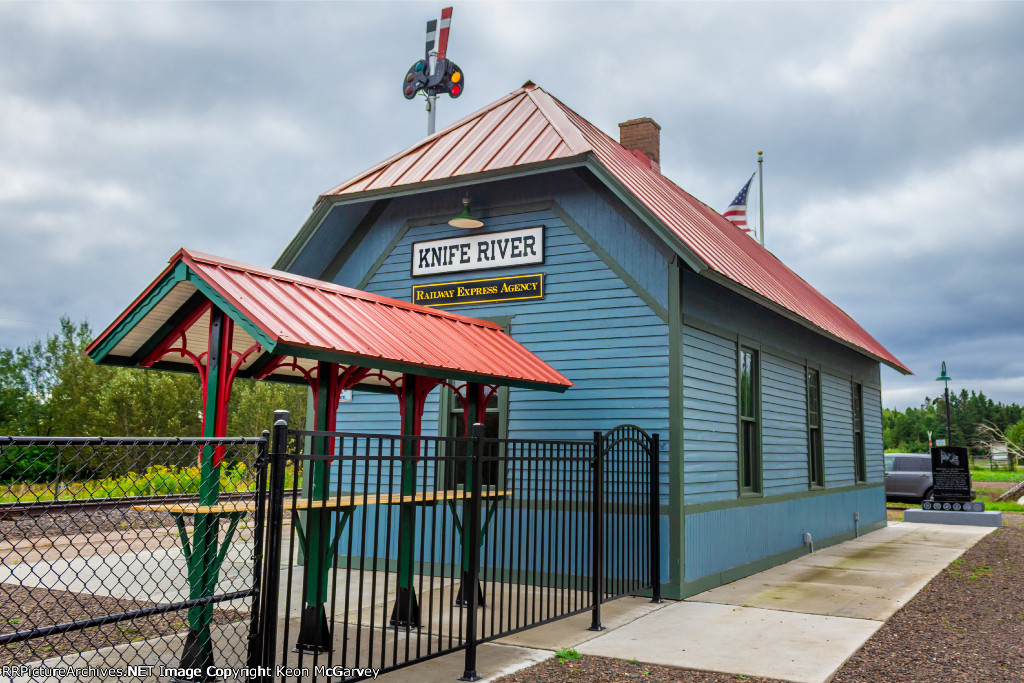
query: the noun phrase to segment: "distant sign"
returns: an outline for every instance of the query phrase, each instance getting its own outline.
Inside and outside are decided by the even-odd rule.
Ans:
[[[971,482],[968,451],[965,447],[938,446],[931,449],[933,481],[933,499],[938,502],[962,502],[971,500]]]
[[[414,285],[412,289],[412,301],[417,304],[434,307],[536,299],[544,299],[544,274],[525,275],[422,285]]]
[[[544,262],[543,225],[518,230],[468,235],[464,237],[419,242],[412,244],[412,275],[416,277],[434,274],[514,266],[539,264]]]

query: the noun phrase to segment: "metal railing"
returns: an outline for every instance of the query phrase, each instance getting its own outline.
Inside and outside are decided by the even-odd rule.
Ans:
[[[465,650],[464,680],[477,680],[476,645],[531,627],[592,610],[592,628],[600,628],[600,604],[619,597],[648,591],[659,602],[657,475],[658,439],[627,426],[587,441],[485,439],[482,425],[474,425],[471,438],[424,437],[290,430],[279,420],[273,439],[268,528],[279,529],[278,518],[289,509],[294,522],[286,534],[268,534],[259,624],[261,680],[277,680],[278,666],[288,670],[287,680],[325,679],[355,681],[459,650]],[[300,456],[285,455],[288,440],[308,441],[313,447]]]

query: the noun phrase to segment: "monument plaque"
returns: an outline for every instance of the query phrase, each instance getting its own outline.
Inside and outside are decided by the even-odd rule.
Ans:
[[[968,453],[966,447],[938,446],[931,449],[933,481],[933,499],[940,503],[959,503],[971,501],[971,482]]]

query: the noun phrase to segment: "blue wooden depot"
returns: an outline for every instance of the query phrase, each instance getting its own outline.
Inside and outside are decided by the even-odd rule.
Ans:
[[[657,139],[649,119],[622,124],[623,141],[647,155],[620,146],[548,94],[530,84],[322,196],[310,216],[274,266],[279,269],[409,301],[415,287],[454,283],[478,291],[478,303],[448,304],[445,310],[500,322],[513,337],[577,385],[563,394],[503,388],[491,410],[490,428],[505,438],[590,439],[594,431],[629,423],[661,436],[662,594],[673,599],[690,595],[806,553],[805,532],[819,548],[885,526],[879,362],[910,372],[849,318],[829,327],[827,299],[798,290],[767,296],[755,288],[785,269],[746,235],[686,194],[672,201],[692,203],[691,232],[682,218],[677,226],[658,202],[676,192],[659,178]],[[358,392],[339,405],[338,430],[399,433],[400,427],[394,396]],[[496,266],[493,259],[475,263],[478,236],[521,237],[541,230],[541,261],[529,254]],[[435,389],[423,419],[423,435],[450,434],[456,427],[451,398]],[[752,421],[741,417],[741,362],[744,350],[754,358]],[[543,288],[522,290],[522,298],[481,294],[487,286],[537,280]],[[470,231],[448,225],[467,199],[483,227]],[[723,252],[747,281],[706,263]],[[751,422],[750,464],[745,470],[741,445],[745,422]],[[413,269],[434,264],[444,248],[450,264],[421,275]],[[417,261],[414,249],[438,249],[427,261]],[[815,473],[814,443],[821,443],[820,474]],[[691,236],[712,234],[710,246]],[[543,144],[552,150],[545,158],[535,150]],[[792,300],[811,303],[796,312]]]

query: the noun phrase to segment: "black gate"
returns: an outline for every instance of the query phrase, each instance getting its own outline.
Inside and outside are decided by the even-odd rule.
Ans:
[[[269,489],[256,507],[267,505],[267,533],[257,619],[250,662],[258,680],[359,680],[458,650],[465,650],[464,680],[476,680],[476,645],[546,622],[591,610],[593,628],[600,629],[600,604],[622,596],[648,592],[660,602],[658,546],[658,437],[628,425],[585,441],[484,438],[482,425],[474,425],[472,437],[423,437],[289,430],[281,419],[274,429]]]

